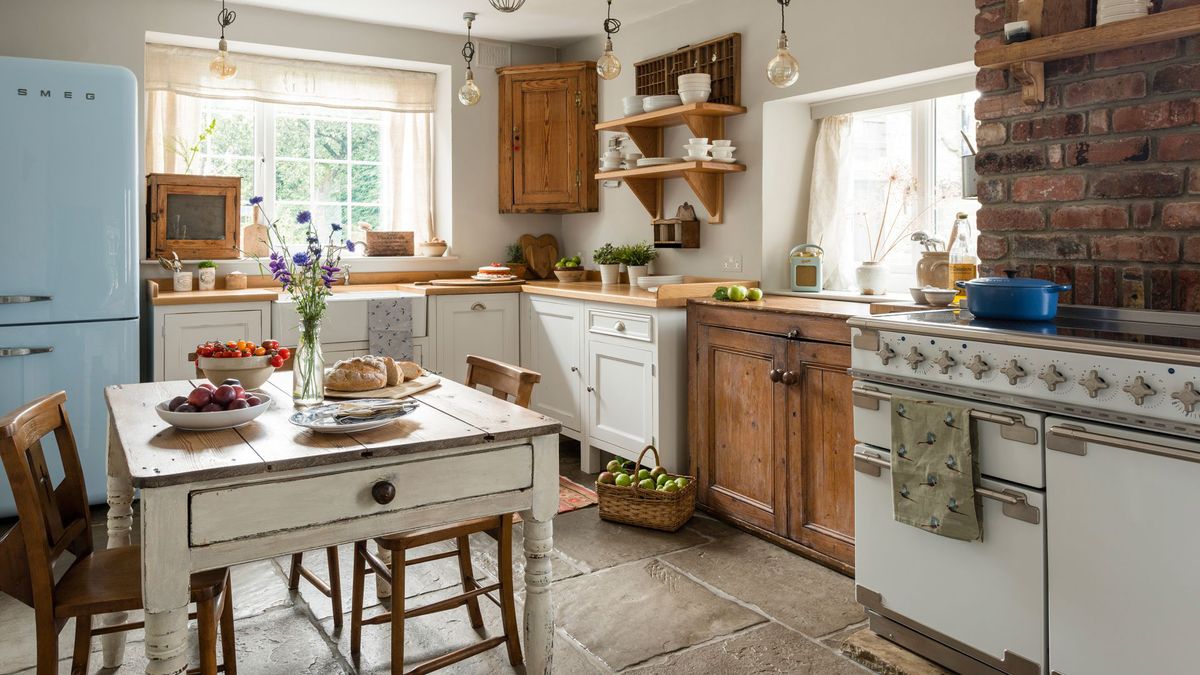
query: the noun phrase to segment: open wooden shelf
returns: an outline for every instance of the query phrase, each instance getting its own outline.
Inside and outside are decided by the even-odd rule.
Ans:
[[[710,223],[720,223],[723,219],[723,181],[726,174],[746,172],[746,165],[703,161],[687,161],[665,165],[642,167],[634,169],[595,173],[596,180],[623,180],[654,219],[662,218],[662,184],[665,179],[684,178],[708,213]]]
[[[1022,84],[1024,101],[1029,104],[1041,103],[1045,101],[1043,67],[1045,62],[1069,58],[1185,37],[1200,33],[1200,6],[1177,9],[1109,24],[1036,38],[1027,41],[976,51],[975,63],[979,68],[996,69],[1012,68],[1015,79]]]
[[[596,173],[596,180],[616,179],[625,181],[651,215],[657,219],[662,217],[662,180],[682,177],[691,187],[709,214],[709,223],[721,223],[723,218],[723,178],[726,173],[745,172],[745,165],[697,161],[691,161],[669,165]],[[744,114],[748,110],[742,106],[713,103],[694,103],[599,123],[595,130],[626,133],[646,158],[663,156],[663,128],[685,125],[694,136],[715,139],[725,139],[724,121],[726,117]]]

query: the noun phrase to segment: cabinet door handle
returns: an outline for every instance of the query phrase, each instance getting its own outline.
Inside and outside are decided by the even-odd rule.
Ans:
[[[578,367],[572,366],[570,367],[570,371],[574,373],[578,373],[579,371]]]
[[[801,338],[801,332],[797,329],[792,329],[785,335],[789,339],[793,339],[793,340]]]
[[[621,321],[617,321],[614,325],[614,329],[619,332],[624,332],[626,329],[626,325]]]
[[[0,304],[22,304],[38,302],[45,302],[52,301],[52,296],[14,295],[0,295]]]
[[[594,387],[590,386],[587,386],[586,389],[589,393],[594,393],[595,391]]]
[[[772,382],[777,383],[781,381],[784,371],[777,369],[771,369],[769,372],[769,377]]]
[[[781,377],[783,384],[790,386],[798,383],[799,379],[798,375],[792,371],[787,371],[783,373]]]
[[[53,347],[48,346],[46,347],[34,347],[28,348],[22,347],[0,348],[0,358],[5,357],[14,357],[53,352]]]
[[[483,311],[487,309],[486,305],[480,302],[476,302],[470,307],[471,311]]]

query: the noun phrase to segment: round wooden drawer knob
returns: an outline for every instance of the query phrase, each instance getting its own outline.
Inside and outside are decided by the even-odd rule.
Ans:
[[[382,481],[374,484],[371,490],[372,496],[377,503],[381,505],[386,505],[392,502],[396,495],[395,486],[391,483],[386,481]]]

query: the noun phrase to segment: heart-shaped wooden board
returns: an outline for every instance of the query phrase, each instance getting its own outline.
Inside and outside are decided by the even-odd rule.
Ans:
[[[521,248],[530,271],[539,279],[550,278],[553,273],[555,263],[559,260],[559,253],[558,242],[553,235],[547,234],[536,237],[527,233],[518,239],[518,244]]]

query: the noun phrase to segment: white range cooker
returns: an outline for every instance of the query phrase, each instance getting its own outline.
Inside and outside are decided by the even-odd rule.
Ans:
[[[851,318],[856,439],[855,464],[856,572],[857,596],[868,612],[872,630],[957,672],[1079,675],[1200,673],[1196,636],[1200,625],[1200,315],[1066,306],[1052,323],[988,322],[951,310]],[[971,543],[943,537],[894,521],[890,475],[891,396],[918,396],[971,407],[981,476],[983,539]]]

